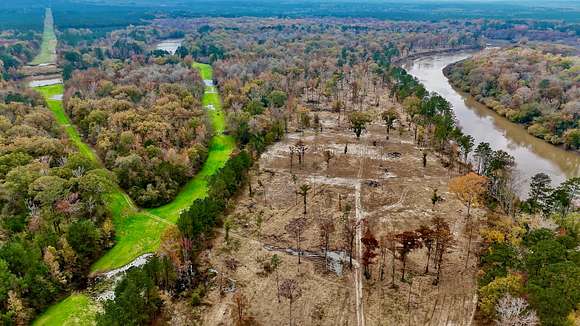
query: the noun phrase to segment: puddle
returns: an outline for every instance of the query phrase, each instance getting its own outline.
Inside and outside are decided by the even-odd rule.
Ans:
[[[127,271],[133,268],[137,268],[142,266],[146,264],[154,255],[150,253],[147,253],[140,256],[128,264],[100,275],[95,278],[95,283],[90,287],[94,290],[96,290],[94,296],[97,301],[101,301],[112,300],[115,298],[114,289],[119,281],[120,281]],[[100,285],[102,285],[105,284],[104,289],[98,289]]]
[[[63,84],[61,83],[63,82],[61,78],[55,78],[57,79],[38,80],[34,80],[29,83],[29,87],[33,87],[31,88],[38,87],[47,86],[59,84]]]
[[[334,272],[338,276],[342,276],[343,270],[345,266],[348,266],[349,262],[349,258],[348,254],[344,251],[328,251],[326,257],[327,255],[327,265],[330,271]],[[324,260],[325,256],[324,252],[316,252],[312,251],[302,250],[301,253],[301,257],[304,258],[314,260]],[[274,251],[288,254],[294,256],[298,256],[298,251],[294,249],[290,248],[282,248],[270,245],[264,245],[264,249],[270,251]],[[358,266],[358,262],[353,258],[353,266]]]
[[[170,39],[162,41],[161,42],[157,44],[156,49],[166,51],[173,55],[176,51],[179,46],[181,46],[183,40],[181,39]]]

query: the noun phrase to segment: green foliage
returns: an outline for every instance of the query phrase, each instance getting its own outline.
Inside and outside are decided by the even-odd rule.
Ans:
[[[96,315],[97,325],[142,325],[147,324],[160,308],[162,303],[153,276],[144,269],[136,269],[129,270],[126,276],[115,288],[115,299],[104,302],[104,313]]]
[[[577,262],[565,261],[561,261],[542,267],[538,274],[531,274],[528,283],[528,290],[530,294],[530,302],[538,312],[543,324],[548,325],[566,325],[566,316],[575,309],[580,301],[580,267]]]
[[[484,315],[492,319],[495,315],[495,306],[499,300],[506,294],[510,294],[514,296],[519,296],[523,289],[523,281],[521,276],[515,275],[510,275],[503,277],[496,277],[493,281],[479,289],[479,306]]]

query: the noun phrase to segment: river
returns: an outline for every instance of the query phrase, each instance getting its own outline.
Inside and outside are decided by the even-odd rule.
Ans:
[[[465,59],[470,56],[470,52],[459,52],[461,53],[440,54],[423,57],[407,63],[403,66],[409,73],[419,79],[425,86],[427,90],[437,92],[451,103],[459,124],[464,132],[474,137],[476,145],[480,142],[488,142],[494,150],[501,149],[515,157],[516,164],[515,171],[522,185],[523,195],[527,192],[529,180],[534,174],[542,172],[552,177],[553,184],[557,184],[571,177],[580,176],[580,155],[552,145],[529,134],[524,128],[509,121],[475,100],[474,98],[453,88],[441,70],[449,64]]]

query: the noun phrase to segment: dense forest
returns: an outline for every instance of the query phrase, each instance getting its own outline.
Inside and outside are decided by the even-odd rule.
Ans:
[[[74,150],[62,132],[40,95],[30,91],[20,91],[4,83],[0,99],[0,131],[2,140],[0,146],[0,182],[2,193],[0,200],[2,245],[0,249],[0,293],[1,323],[5,325],[20,325],[28,323],[33,317],[66,291],[84,286],[88,269],[92,261],[113,244],[114,232],[109,212],[105,205],[107,189],[114,186],[115,177],[105,170],[99,168]]]
[[[475,99],[514,122],[525,125],[529,133],[557,145],[563,144],[570,149],[580,149],[580,94],[578,86],[580,66],[580,59],[574,49],[551,46],[523,46],[487,51],[449,66],[445,71],[451,82],[460,89],[473,95]]]
[[[199,168],[205,160],[211,127],[207,122],[200,102],[203,84],[197,72],[177,64],[169,64],[141,63],[137,60],[128,63],[109,66],[104,62],[102,70],[94,69],[75,73],[68,82],[65,100],[67,112],[77,124],[88,142],[92,144],[106,166],[117,174],[121,185],[139,205],[149,207],[158,206],[171,200],[183,185]]]

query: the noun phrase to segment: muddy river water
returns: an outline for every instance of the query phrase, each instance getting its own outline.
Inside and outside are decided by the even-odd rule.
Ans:
[[[441,70],[449,64],[470,57],[470,53],[461,53],[441,54],[423,57],[407,63],[403,66],[409,73],[419,79],[425,86],[427,90],[437,92],[451,103],[459,124],[464,131],[474,137],[476,145],[480,142],[488,142],[493,149],[502,149],[515,157],[517,177],[523,182],[523,195],[527,190],[527,185],[531,176],[540,172],[548,174],[556,185],[569,177],[580,176],[580,154],[559,148],[532,136],[522,127],[511,122],[476,101],[472,97],[453,88]]]

